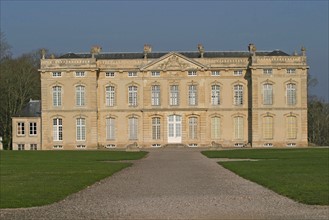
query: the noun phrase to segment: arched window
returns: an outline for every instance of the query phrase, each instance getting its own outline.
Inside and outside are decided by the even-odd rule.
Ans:
[[[115,87],[113,86],[107,86],[106,89],[105,100],[106,98],[106,106],[114,106],[115,104]]]
[[[243,105],[243,85],[239,84],[238,85],[234,85],[234,105]]]
[[[221,134],[220,133],[221,122],[221,118],[217,116],[211,118],[211,139],[220,139]]]
[[[220,86],[218,85],[212,85],[211,88],[211,104],[214,105],[219,105],[220,103]]]
[[[159,140],[161,138],[160,133],[161,135],[161,130],[160,117],[153,117],[152,120],[152,139],[155,140]]]
[[[61,86],[54,86],[52,87],[53,99],[53,106],[58,107],[56,106],[61,106],[62,104],[62,90]]]
[[[62,141],[63,139],[63,128],[62,119],[60,118],[54,118],[53,121],[53,141]]]
[[[273,103],[273,85],[268,83],[267,83],[263,85],[263,104],[266,105],[272,105]]]
[[[85,104],[85,86],[81,85],[77,85],[79,86],[76,86],[76,105],[79,106],[84,106]]]
[[[287,104],[290,105],[295,105],[296,103],[296,84],[292,83],[288,83],[290,84],[287,84],[286,89]]]

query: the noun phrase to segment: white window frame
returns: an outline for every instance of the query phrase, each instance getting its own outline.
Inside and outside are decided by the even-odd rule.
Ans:
[[[132,71],[128,72],[128,77],[137,77],[138,75],[136,71]]]
[[[286,91],[287,105],[296,105],[297,103],[297,96],[296,89],[297,85],[294,83],[288,83],[286,86]]]
[[[155,140],[160,140],[161,138],[161,118],[159,117],[153,117],[152,120],[152,139]]]
[[[170,91],[169,100],[169,105],[172,106],[178,106],[179,104],[179,86],[177,85],[170,85],[170,89],[169,93]]]
[[[273,84],[268,83],[264,83],[266,84],[263,84],[263,105],[272,105],[273,103]]]
[[[244,136],[244,118],[241,116],[238,116],[234,117],[234,136],[235,140],[243,140]]]
[[[266,68],[264,69],[263,70],[263,74],[272,75],[273,73],[273,69],[271,68]]]
[[[76,121],[76,141],[85,141],[86,139],[86,119],[84,118],[77,118]]]
[[[86,90],[84,85],[77,85],[76,88],[76,106],[85,106],[85,94],[86,94],[85,90]]]
[[[116,119],[112,117],[108,117],[110,118],[106,118],[106,140],[115,140],[116,137],[115,133],[115,129]]]
[[[233,88],[234,90],[234,105],[238,106],[242,106],[243,104],[243,85],[241,84],[236,84],[236,86],[235,84]]]
[[[264,116],[263,119],[263,138],[266,139],[273,139],[273,122],[274,124],[273,117],[271,116]]]
[[[233,75],[236,76],[242,76],[243,74],[243,70],[234,70]]]
[[[160,89],[160,85],[152,85],[151,88],[151,105],[154,106],[160,106],[161,102],[160,101],[161,93]]]
[[[214,105],[220,105],[220,85],[211,85],[211,104]]]
[[[221,137],[221,118],[217,116],[215,116],[211,118],[211,139],[220,139]]]
[[[196,106],[198,103],[198,94],[197,85],[189,85],[188,88],[188,102],[190,106]]]
[[[58,107],[62,105],[62,87],[57,85],[55,86],[53,86],[52,89],[53,105],[54,107]]]
[[[296,139],[297,137],[297,117],[293,115],[292,116],[288,116],[287,119],[287,127],[286,125],[287,131],[287,139]]]
[[[106,106],[111,107],[115,106],[116,102],[116,100],[115,87],[111,85],[107,86],[106,86],[105,90],[105,94]]]
[[[138,104],[138,87],[134,85],[130,86],[128,86],[128,105],[131,107],[136,107]]]
[[[160,71],[152,71],[151,74],[152,77],[160,77]]]
[[[37,122],[29,122],[29,135],[32,136],[36,136],[37,134]]]
[[[85,71],[76,71],[75,73],[75,77],[85,77],[86,76]]]
[[[134,116],[128,119],[128,134],[129,140],[138,140],[138,118]]]
[[[296,69],[294,68],[287,68],[286,71],[287,74],[296,74]]]
[[[105,76],[108,77],[115,77],[115,72],[111,71],[109,71],[105,73]]]
[[[63,139],[63,125],[62,121],[63,122],[62,118],[54,118],[53,121],[53,141],[62,141]]]
[[[189,117],[188,121],[189,123],[189,139],[198,139],[198,118],[196,117]]]
[[[216,71],[211,71],[211,76],[220,76],[220,71],[214,70]]]
[[[21,150],[19,151],[24,150],[25,150],[25,144],[18,144],[17,147],[18,145],[18,150]]]
[[[197,71],[195,70],[189,70],[187,75],[190,76],[197,76]]]
[[[54,71],[56,72],[52,72],[52,77],[62,77],[62,72]]]
[[[25,136],[25,122],[17,122],[17,136]]]
[[[30,144],[30,150],[37,150],[37,144]]]

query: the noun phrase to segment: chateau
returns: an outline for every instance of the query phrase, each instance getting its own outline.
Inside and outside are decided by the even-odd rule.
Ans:
[[[267,51],[257,51],[255,45],[250,44],[247,51],[206,51],[200,43],[197,50],[193,52],[152,52],[151,45],[145,45],[143,52],[129,53],[112,53],[102,52],[100,47],[93,47],[90,53],[69,53],[59,57],[47,56],[44,52],[41,61],[41,101],[31,101],[22,113],[13,118],[13,150],[89,149],[124,148],[133,146],[141,148],[164,147],[174,143],[190,147],[266,147],[307,146],[307,74],[308,68],[304,47],[299,54],[295,53],[291,55],[279,50]]]

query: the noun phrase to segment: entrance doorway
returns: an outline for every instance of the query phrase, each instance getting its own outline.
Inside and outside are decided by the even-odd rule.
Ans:
[[[168,143],[181,143],[182,139],[182,133],[181,135],[182,127],[182,117],[178,115],[169,115],[168,118]]]

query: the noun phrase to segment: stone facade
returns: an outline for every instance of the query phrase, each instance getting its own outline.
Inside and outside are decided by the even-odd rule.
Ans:
[[[42,111],[41,120],[42,128],[41,149],[47,150],[56,149],[82,149],[125,148],[130,145],[141,147],[163,147],[172,143],[178,143],[192,147],[207,147],[211,146],[238,147],[248,146],[263,147],[307,146],[307,73],[308,69],[304,48],[301,54],[289,55],[281,51],[256,51],[256,47],[251,44],[248,51],[238,52],[206,52],[202,45],[198,45],[198,52],[176,52],[160,53],[152,52],[151,45],[145,45],[143,53],[102,53],[99,47],[93,48],[91,53],[70,53],[57,58],[41,58],[41,77]]]

